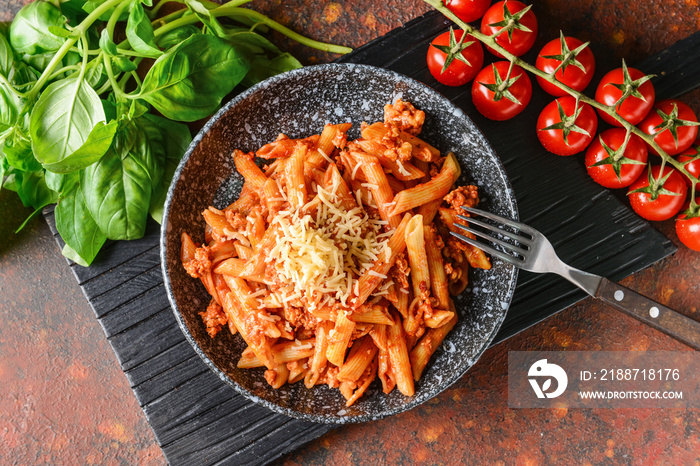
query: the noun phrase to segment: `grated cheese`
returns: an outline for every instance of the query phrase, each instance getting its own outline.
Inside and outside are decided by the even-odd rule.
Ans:
[[[373,219],[359,206],[348,211],[343,208],[337,192],[340,180],[336,180],[331,187],[317,186],[317,195],[313,201],[295,211],[284,211],[274,218],[270,225],[279,224],[276,234],[275,243],[265,259],[266,263],[274,263],[277,274],[284,282],[291,284],[292,291],[281,297],[285,305],[294,299],[301,299],[307,305],[316,308],[326,294],[346,306],[351,295],[359,295],[359,276],[383,258],[389,241],[382,238],[384,221]],[[317,210],[313,216],[305,213],[310,205],[315,203]]]

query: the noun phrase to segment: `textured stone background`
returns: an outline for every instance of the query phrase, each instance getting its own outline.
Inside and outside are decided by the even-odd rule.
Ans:
[[[371,424],[347,426],[329,434],[279,462],[286,464],[662,464],[700,464],[700,410],[511,410],[506,407],[508,350],[686,350],[685,346],[593,300],[586,300],[488,351],[468,375],[437,398],[405,414]],[[0,464],[164,464],[164,458],[101,330],[42,219],[36,218],[19,236],[12,233],[29,213],[12,192],[0,192],[0,342]],[[700,29],[700,8],[697,1],[547,0],[533,3],[541,27],[537,47],[558,35],[558,29],[591,42],[599,62],[626,57],[630,62],[651,55]],[[251,2],[251,7],[312,38],[356,47],[373,39],[430,9],[420,0],[353,1],[268,0]],[[622,283],[699,320],[700,254],[681,248],[676,255],[626,279]],[[333,56],[301,47],[274,35],[274,40],[308,64],[330,61]],[[0,19],[9,20],[25,1],[13,0],[0,3]],[[677,244],[672,221],[655,224]],[[700,94],[694,93],[686,98],[696,112],[700,111]]]

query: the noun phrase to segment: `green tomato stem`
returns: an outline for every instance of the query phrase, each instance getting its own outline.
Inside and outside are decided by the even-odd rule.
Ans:
[[[486,35],[464,22],[455,15],[444,5],[442,0],[423,0],[428,4],[435,8],[469,34],[492,49],[499,53],[512,63],[516,64],[527,71],[555,85],[580,101],[588,104],[597,109],[606,113],[615,119],[624,128],[629,132],[638,136],[655,149],[665,163],[669,163],[692,181],[700,181],[687,170],[684,165],[667,154],[654,140],[654,136],[646,134],[628,122],[614,111],[614,107],[602,104],[569,87],[555,79],[551,75],[540,70],[512,54],[496,42],[495,38],[498,34],[491,36]]]

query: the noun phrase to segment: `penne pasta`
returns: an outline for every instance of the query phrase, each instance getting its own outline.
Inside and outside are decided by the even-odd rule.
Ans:
[[[453,328],[457,321],[457,316],[453,312],[453,317],[447,324],[440,327],[428,330],[418,342],[411,352],[410,357],[410,362],[412,369],[413,380],[418,381],[429,360],[432,355],[442,342],[446,336]]]
[[[318,134],[295,140],[281,133],[276,140],[261,146],[254,155],[268,161],[260,169],[252,152],[232,151],[235,168],[245,179],[239,198],[222,210],[212,207],[202,211],[204,243],[197,243],[185,231],[181,235],[180,259],[186,272],[201,283],[211,297],[206,311],[197,310],[208,335],[215,339],[224,327],[247,345],[236,364],[241,369],[264,368],[264,380],[274,388],[302,381],[308,390],[320,384],[338,388],[350,407],[364,395],[377,377],[385,394],[395,390],[409,397],[434,352],[458,320],[450,296],[467,287],[469,266],[488,268],[491,264],[481,250],[455,242],[448,232],[456,230],[455,215],[460,206],[479,204],[476,186],[453,187],[461,172],[455,156],[450,153],[439,166],[440,151],[418,137],[425,115],[410,104],[399,100],[384,107],[385,121],[361,126],[362,138],[348,142],[349,123],[326,124]]]
[[[446,158],[438,175],[433,178],[429,181],[397,193],[394,199],[395,205],[390,215],[397,215],[430,202],[441,199],[447,195],[451,187],[462,174],[454,154],[450,153]]]

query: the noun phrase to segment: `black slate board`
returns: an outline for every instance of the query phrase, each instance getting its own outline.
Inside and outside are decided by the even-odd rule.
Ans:
[[[224,384],[199,358],[184,338],[171,311],[162,281],[158,246],[159,226],[151,221],[143,239],[129,242],[110,242],[89,269],[68,262],[86,297],[93,308],[168,461],[176,465],[213,464],[265,464],[332,430],[333,426],[316,424],[289,418],[272,412],[249,401]],[[510,122],[496,123],[484,119],[475,112],[465,89],[450,89],[436,84],[423,64],[428,40],[449,26],[448,21],[434,11],[356,50],[338,61],[372,64],[396,70],[434,86],[464,109],[482,130],[501,157],[510,175],[519,205],[521,218],[548,235],[562,257],[575,266],[619,280],[676,251],[672,243],[635,215],[613,195],[590,181],[581,164],[573,158],[554,157],[540,148],[531,124],[546,98],[537,90],[526,113]],[[501,341],[580,300],[584,295],[557,277],[521,273],[511,308],[497,340]],[[696,34],[636,66],[656,75],[657,96],[670,97],[689,90],[688,81],[700,84],[700,76],[686,74],[683,88],[678,88],[674,71],[700,46],[700,34]],[[47,208],[44,215],[59,245],[63,244],[55,229],[53,208]]]

